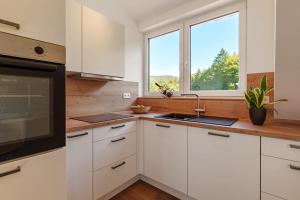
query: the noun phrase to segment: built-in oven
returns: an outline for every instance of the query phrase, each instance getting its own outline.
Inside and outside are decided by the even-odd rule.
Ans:
[[[65,48],[61,46],[12,35],[0,32],[0,131],[0,162],[6,161],[58,148],[65,146],[65,68],[64,64],[65,60]]]

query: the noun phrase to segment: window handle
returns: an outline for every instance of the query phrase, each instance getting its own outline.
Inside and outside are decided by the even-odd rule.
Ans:
[[[84,132],[86,133],[79,134],[77,135],[67,136],[67,138],[72,139],[70,138],[75,138],[84,136],[88,135],[88,132]]]
[[[3,177],[17,173],[21,172],[21,168],[19,165],[17,168],[6,172],[0,173],[0,178]]]
[[[122,128],[126,126],[124,123],[123,125],[111,127],[111,129],[117,129]]]
[[[208,132],[208,135],[222,137],[228,138],[231,136],[228,134],[222,134],[218,133]]]
[[[16,28],[18,31],[20,28],[20,24],[19,24],[9,21],[2,19],[0,19],[0,23],[2,24]]]

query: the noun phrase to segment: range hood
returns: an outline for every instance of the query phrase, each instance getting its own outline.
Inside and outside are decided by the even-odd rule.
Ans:
[[[69,74],[68,77],[76,79],[86,80],[103,81],[120,81],[124,79],[121,77],[110,76],[104,75],[93,74],[85,73],[71,73],[73,74]]]

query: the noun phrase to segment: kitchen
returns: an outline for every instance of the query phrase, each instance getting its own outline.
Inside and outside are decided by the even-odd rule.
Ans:
[[[169,0],[161,1],[127,0],[123,1],[113,0],[0,0],[0,197],[9,200],[23,199],[28,200],[42,199],[47,200],[149,199],[232,200],[300,200],[300,112],[298,104],[300,97],[297,89],[299,69],[296,64],[299,44],[299,2],[295,0]]]

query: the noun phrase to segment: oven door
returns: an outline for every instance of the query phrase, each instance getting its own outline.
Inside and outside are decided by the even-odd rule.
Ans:
[[[0,57],[0,162],[9,160],[65,146],[65,67],[62,65],[4,57]]]

